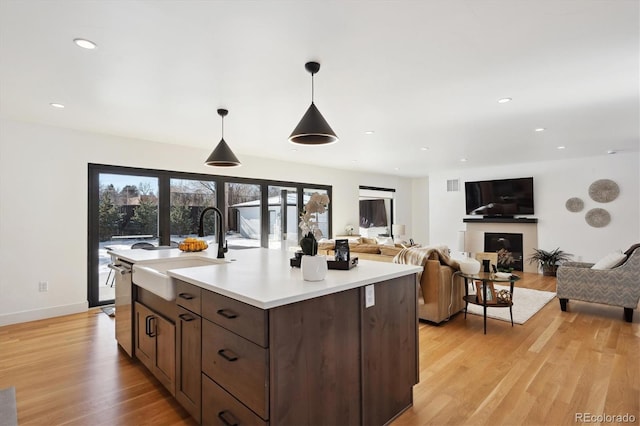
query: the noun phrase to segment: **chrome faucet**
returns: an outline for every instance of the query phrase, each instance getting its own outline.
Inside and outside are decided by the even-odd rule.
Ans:
[[[216,225],[217,231],[218,249],[217,258],[221,259],[224,258],[224,253],[228,251],[227,245],[224,236],[222,213],[218,208],[214,207],[206,207],[202,212],[199,219],[199,226],[198,237],[204,237],[204,218],[206,213],[211,210],[215,211],[216,217]]]

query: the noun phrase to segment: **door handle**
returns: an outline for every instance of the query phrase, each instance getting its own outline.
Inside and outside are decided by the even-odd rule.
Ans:
[[[217,314],[222,316],[228,319],[233,319],[237,317],[237,313],[236,315],[234,312],[224,309],[219,309],[217,312]]]
[[[181,314],[180,313],[179,318],[186,322],[189,322],[195,320],[195,317],[192,316],[188,314]]]
[[[238,360],[238,357],[232,352],[225,349],[222,349],[218,350],[218,355],[230,362],[234,362],[234,361]]]
[[[191,300],[195,297],[194,296],[188,293],[179,293],[179,297],[186,300]]]
[[[146,317],[145,322],[145,333],[150,337],[154,337],[156,336],[156,332],[155,328],[156,325],[155,320],[155,316],[151,315],[150,315]],[[153,320],[153,325],[152,323]]]
[[[218,417],[225,425],[226,426],[238,426],[238,422],[237,421],[231,413],[227,410],[223,410],[218,413]],[[227,419],[227,417],[230,417],[230,420]]]

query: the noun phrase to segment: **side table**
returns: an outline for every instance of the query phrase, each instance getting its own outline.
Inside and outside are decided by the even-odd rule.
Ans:
[[[487,272],[479,272],[476,274],[470,274],[458,273],[465,279],[465,295],[463,299],[465,300],[465,320],[466,318],[468,303],[483,306],[484,334],[486,334],[487,308],[509,308],[511,320],[511,324],[513,327],[513,316],[512,312],[513,298],[514,283],[520,279],[519,276],[511,274],[510,277],[501,277],[497,276],[493,273]],[[510,282],[510,298],[508,302],[487,302],[485,298],[483,298],[482,302],[478,301],[476,294],[469,295],[468,285],[470,280],[472,282],[477,281],[482,281],[482,294],[487,294],[487,283],[492,282]]]

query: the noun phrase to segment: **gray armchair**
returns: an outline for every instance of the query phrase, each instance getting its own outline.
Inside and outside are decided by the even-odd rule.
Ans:
[[[571,299],[624,307],[624,317],[627,322],[632,322],[633,313],[640,300],[640,244],[635,244],[625,252],[626,258],[619,266],[605,270],[598,270],[590,269],[593,264],[578,262],[567,262],[558,268],[557,275],[557,293],[562,311],[566,311],[568,299]]]

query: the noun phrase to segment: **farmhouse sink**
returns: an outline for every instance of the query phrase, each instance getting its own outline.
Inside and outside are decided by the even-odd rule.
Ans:
[[[218,265],[228,263],[223,260],[204,257],[198,257],[190,256],[157,260],[134,264],[132,269],[133,273],[132,282],[136,285],[147,290],[164,299],[170,301],[176,300],[176,280],[168,275],[166,271],[204,266]]]

